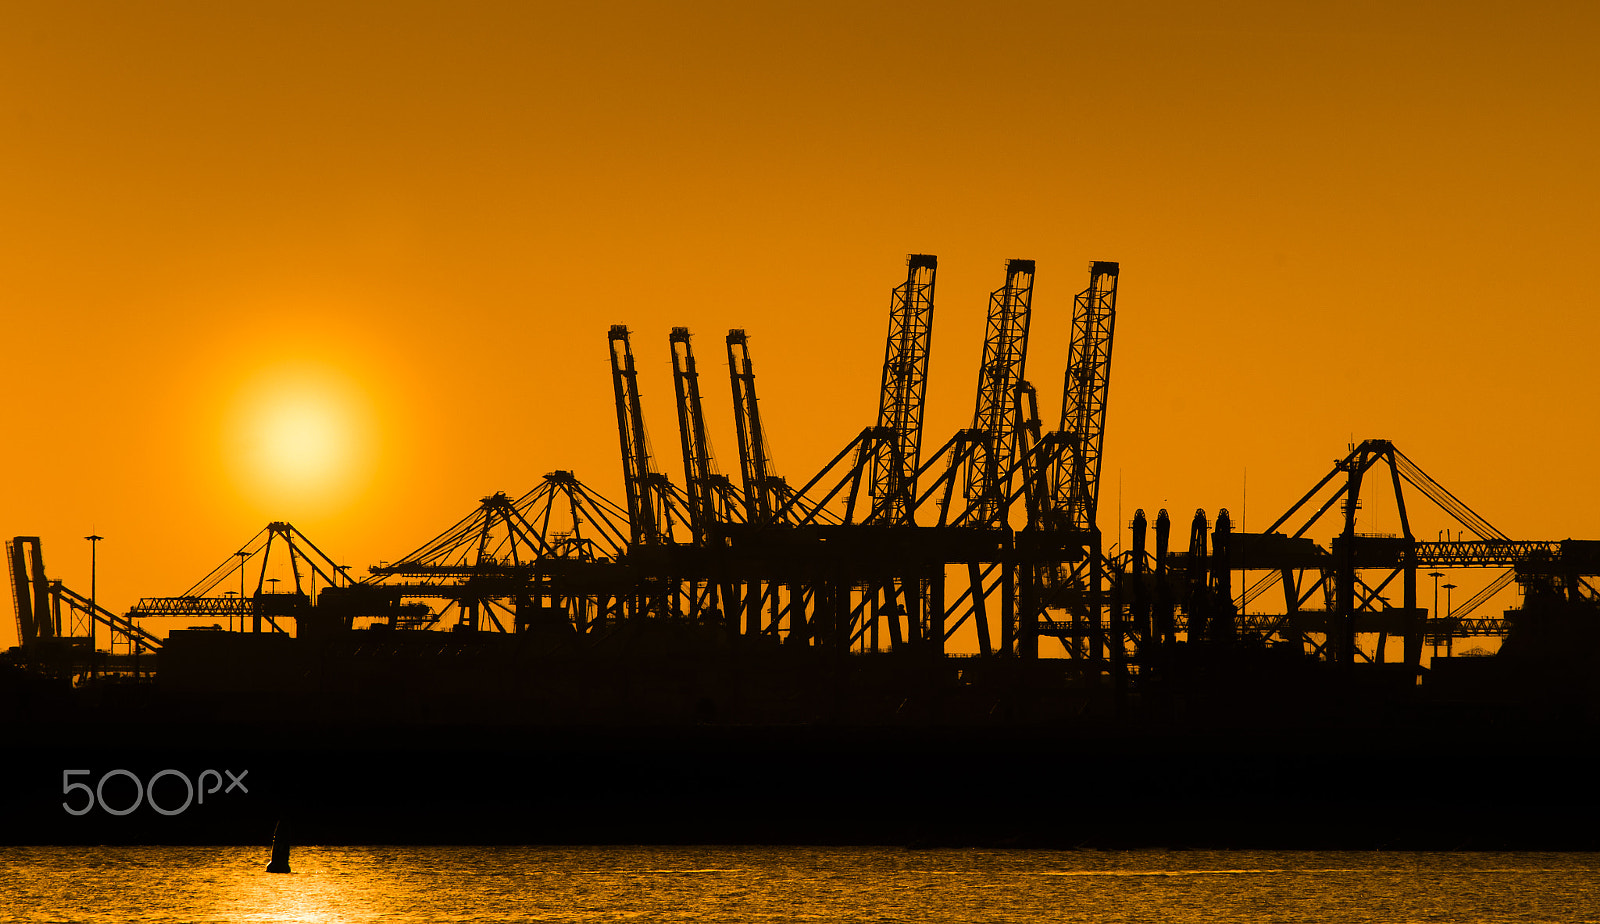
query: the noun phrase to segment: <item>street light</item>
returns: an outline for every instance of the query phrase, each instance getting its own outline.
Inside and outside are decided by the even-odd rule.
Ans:
[[[95,675],[94,660],[97,607],[96,600],[97,578],[97,544],[104,538],[94,534],[84,537],[91,545],[91,605],[88,624],[90,642],[89,647],[90,671],[91,677]]]
[[[240,584],[239,597],[242,603],[246,599],[245,588],[245,573],[244,568],[245,562],[250,553],[242,550],[233,554],[240,559],[238,567],[240,578]],[[244,606],[241,604],[240,613],[240,621],[239,632],[244,632]],[[230,626],[231,628],[232,622],[230,617]]]
[[[276,584],[280,582],[280,579],[276,578],[267,579],[267,583],[273,585],[269,591],[269,594],[276,595],[277,593],[276,588]],[[259,631],[259,610],[258,615],[257,631]]]
[[[1453,606],[1451,602],[1451,591],[1457,586],[1452,584],[1445,584],[1444,588],[1446,591],[1446,605],[1447,615],[1453,616]],[[1447,640],[1447,655],[1451,654],[1453,647],[1453,630]]]
[[[1426,574],[1434,580],[1434,619],[1438,619],[1438,579],[1445,576],[1445,572],[1441,571],[1430,571]],[[1438,631],[1434,631],[1434,657],[1438,657]]]
[[[96,598],[97,594],[97,544],[104,538],[96,534],[83,537],[91,543],[91,609],[89,625],[91,643],[90,647],[91,653],[94,647],[95,621],[97,610]]]

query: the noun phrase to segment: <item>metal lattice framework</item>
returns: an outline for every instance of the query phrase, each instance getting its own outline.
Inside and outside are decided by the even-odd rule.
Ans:
[[[277,619],[310,608],[316,595],[318,578],[324,588],[342,587],[352,583],[347,566],[338,564],[289,522],[276,521],[269,524],[184,593],[170,597],[143,598],[128,614],[129,618],[184,616],[218,616],[250,620],[253,632],[261,632],[264,625],[274,632],[289,631]],[[268,577],[270,566],[277,561],[273,551],[278,550],[286,558],[293,589],[288,591],[269,590],[268,584],[276,585],[277,579]],[[231,590],[235,575],[239,581],[239,592]]]
[[[570,470],[547,473],[539,485],[515,501],[502,492],[483,498],[470,514],[398,561],[372,567],[370,584],[358,590],[386,590],[389,600],[449,600],[437,613],[425,608],[409,608],[399,613],[402,623],[418,627],[436,625],[454,606],[458,624],[474,630],[485,622],[499,631],[508,631],[502,616],[514,617],[518,603],[539,596],[564,598],[588,595],[594,582],[582,580],[582,569],[611,573],[630,542],[626,510],[583,485]],[[580,615],[593,608],[585,605],[577,607]]]
[[[747,504],[742,492],[725,476],[717,471],[707,435],[696,367],[689,331],[686,327],[674,327],[669,337],[673,360],[675,393],[690,523],[696,543],[704,545],[721,525],[747,518]]]
[[[893,525],[912,525],[917,471],[919,467],[926,378],[931,339],[937,259],[933,255],[917,254],[908,257],[907,280],[893,290],[881,387],[877,426],[883,435],[872,447],[870,496],[888,501],[876,522]]]
[[[1082,531],[1095,528],[1112,350],[1119,265],[1114,262],[1097,261],[1090,265],[1090,286],[1076,296],[1070,357],[1066,373],[1062,415],[1059,429],[1066,437],[1068,452],[1059,454],[1054,462],[1059,467],[1053,479],[1056,510],[1065,515],[1068,526]]]
[[[969,504],[964,515],[957,520],[958,525],[1002,525],[1010,506],[1012,475],[1017,457],[1021,423],[1018,411],[1019,388],[1024,381],[1035,264],[1033,260],[1010,260],[1007,265],[1005,285],[991,293],[982,364],[979,371],[976,403],[972,428],[985,436],[974,449],[963,474],[963,494]]]
[[[1344,663],[1383,660],[1386,637],[1403,636],[1405,663],[1418,665],[1424,642],[1448,644],[1451,638],[1507,635],[1508,627],[1504,620],[1464,618],[1513,583],[1558,585],[1574,596],[1590,593],[1594,587],[1583,577],[1600,569],[1600,545],[1581,541],[1547,542],[1512,540],[1426,473],[1388,440],[1367,440],[1351,448],[1313,488],[1261,533],[1235,537],[1244,543],[1230,555],[1230,568],[1268,572],[1240,592],[1224,610],[1238,614],[1271,587],[1283,586],[1284,614],[1237,617],[1240,631],[1306,645],[1315,655]],[[1442,615],[1419,607],[1417,575],[1420,569],[1505,569],[1483,588]],[[1356,512],[1361,506],[1363,488],[1380,462],[1386,466],[1401,533],[1379,534],[1356,532]],[[1413,534],[1404,487],[1415,489],[1474,537],[1459,541],[1419,542]],[[1305,534],[1338,504],[1342,528],[1328,547],[1316,544]],[[1369,650],[1357,641],[1362,635],[1376,635],[1378,643]],[[1400,606],[1389,602],[1394,584],[1399,584]],[[1196,614],[1185,614],[1193,638]],[[1217,600],[1212,609],[1224,611]]]
[[[652,470],[650,446],[645,428],[635,365],[627,326],[614,324],[609,330],[609,350],[612,370],[625,489],[627,494],[631,544],[635,546],[654,546],[674,543],[673,524],[689,525],[683,496],[664,474]]]
[[[747,505],[747,520],[754,523],[764,523],[770,519],[774,505],[766,485],[768,458],[760,419],[755,387],[755,376],[744,329],[731,329],[726,336],[726,344],[736,428],[741,464],[741,474]]]
[[[698,383],[698,377],[688,327],[673,327],[669,335],[674,375],[674,386],[691,528],[697,542],[702,542],[714,517],[711,477],[711,456],[707,440]]]
[[[40,537],[15,537],[9,542],[7,558],[10,570],[20,646],[27,649],[42,641],[49,645],[55,639],[92,642],[95,623],[110,629],[112,652],[120,642],[132,650],[159,650],[161,642],[134,623],[130,617],[116,614],[86,597],[64,586],[61,581],[48,579],[45,571]]]

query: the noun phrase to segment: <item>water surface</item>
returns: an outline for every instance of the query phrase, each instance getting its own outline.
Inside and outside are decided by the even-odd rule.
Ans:
[[[906,850],[896,848],[538,847],[304,847],[294,850],[292,875],[267,875],[264,848],[51,848],[0,848],[0,920],[11,922],[276,922],[657,921],[1176,922],[1600,922],[1600,854],[1323,852]]]

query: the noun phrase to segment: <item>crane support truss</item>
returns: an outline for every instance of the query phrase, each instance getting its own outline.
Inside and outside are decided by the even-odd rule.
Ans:
[[[540,485],[513,502],[503,492],[484,498],[472,513],[399,561],[371,568],[374,583],[361,586],[354,604],[412,599],[440,599],[451,601],[444,611],[432,613],[425,606],[406,608],[391,606],[373,612],[411,628],[435,625],[453,606],[457,611],[457,625],[470,629],[509,630],[499,615],[515,616],[520,603],[525,611],[540,597],[549,599],[549,609],[563,609],[580,631],[587,631],[591,616],[603,609],[601,597],[627,597],[633,585],[617,563],[624,555],[630,538],[626,510],[583,485],[571,471],[555,471],[544,475]]]
[[[130,649],[156,650],[161,647],[160,641],[138,626],[127,616],[115,614],[87,597],[68,588],[60,581],[47,579],[43,560],[41,539],[37,537],[13,537],[7,550],[18,628],[19,646],[27,650],[41,643],[48,645],[58,640],[88,646],[93,642],[93,623],[103,625],[110,630],[113,649],[119,642],[127,644]],[[63,619],[63,607],[70,611],[68,620]]]
[[[982,364],[979,373],[973,430],[983,434],[983,440],[974,448],[963,473],[963,494],[969,505],[957,525],[1003,525],[1010,507],[1012,475],[1019,450],[1019,389],[1024,381],[1035,264],[1032,260],[1013,260],[1007,263],[1005,285],[991,293]]]
[[[713,482],[711,455],[707,439],[697,372],[688,327],[673,327],[669,336],[674,372],[674,385],[691,528],[697,543],[703,544],[709,531],[718,518],[715,503],[718,498],[717,486]]]
[[[1066,375],[1060,431],[1066,437],[1067,451],[1054,458],[1058,469],[1052,480],[1056,493],[1055,506],[1072,528],[1085,531],[1095,528],[1112,350],[1119,265],[1114,262],[1096,261],[1090,265],[1090,286],[1076,296],[1070,356]]]
[[[319,578],[324,589],[350,585],[348,566],[339,565],[289,522],[274,521],[185,592],[177,596],[144,598],[127,613],[130,620],[151,617],[190,616],[218,616],[237,617],[242,627],[247,616],[253,632],[261,632],[264,624],[275,632],[288,631],[277,623],[276,617],[313,604]],[[276,547],[287,557],[294,590],[287,592],[268,591],[268,571]],[[230,597],[234,575],[240,580],[238,597]],[[253,571],[255,577],[253,592],[245,583]]]
[[[908,257],[907,280],[892,293],[877,426],[888,438],[877,441],[872,450],[870,496],[887,501],[878,523],[890,525],[914,525],[913,507],[919,463],[927,369],[931,340],[937,260],[933,255],[917,254]]]
[[[112,651],[120,640],[132,649],[156,651],[163,647],[160,640],[133,622],[131,615],[118,615],[92,601],[87,597],[66,587],[58,580],[51,583],[51,593],[59,601],[76,611],[87,615],[95,621],[107,627],[112,633]]]
[[[11,540],[7,555],[17,620],[19,644],[26,645],[38,638],[49,638],[57,634],[48,599],[48,583],[45,576],[40,537],[16,537]]]
[[[637,375],[626,325],[613,325],[609,331],[609,343],[624,480],[633,544],[654,544],[660,535],[654,518],[654,505],[650,502],[646,480],[649,469],[649,451],[645,439],[642,412],[638,396]]]
[[[1233,611],[1242,613],[1251,602],[1275,585],[1283,588],[1285,613],[1239,617],[1241,632],[1304,642],[1318,654],[1351,664],[1358,659],[1382,661],[1385,636],[1404,636],[1406,663],[1418,665],[1423,641],[1508,633],[1508,624],[1499,618],[1465,619],[1517,579],[1527,588],[1535,584],[1559,586],[1569,595],[1589,594],[1594,586],[1583,578],[1600,572],[1600,542],[1569,540],[1554,542],[1512,540],[1421,469],[1388,440],[1367,440],[1356,446],[1263,533],[1235,535],[1226,556],[1228,569],[1268,572],[1242,590],[1232,602]],[[1467,568],[1506,569],[1489,584],[1444,615],[1418,607],[1417,571]],[[1387,467],[1401,534],[1356,532],[1356,513],[1361,507],[1361,491],[1380,461]],[[1419,542],[1413,534],[1405,490],[1409,485],[1476,537],[1461,541]],[[1338,504],[1342,528],[1328,547],[1316,544],[1305,534]],[[1376,633],[1379,641],[1371,653],[1357,648],[1355,635]],[[1401,605],[1390,603],[1393,583],[1400,584]],[[1307,608],[1307,602],[1320,595],[1324,609]],[[1185,614],[1193,638],[1194,614]]]
[[[651,455],[643,417],[634,358],[632,354],[628,327],[614,324],[609,330],[609,348],[631,533],[631,546],[659,546],[673,543],[673,523],[687,523],[684,501],[666,476],[651,469]]]
[[[767,523],[782,499],[775,497],[769,478],[770,455],[762,427],[755,384],[755,376],[745,330],[731,328],[726,337],[726,344],[736,428],[741,464],[741,475],[746,505],[746,521],[753,523]]]

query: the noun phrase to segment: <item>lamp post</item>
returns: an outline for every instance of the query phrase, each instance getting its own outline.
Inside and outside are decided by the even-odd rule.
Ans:
[[[1438,601],[1439,579],[1444,576],[1442,572],[1434,571],[1427,573],[1429,577],[1433,578],[1434,588],[1434,599],[1432,611],[1432,616],[1434,620],[1438,620]],[[1434,632],[1433,655],[1437,658],[1438,651],[1437,632]]]
[[[88,621],[89,641],[90,677],[95,675],[94,655],[95,649],[95,627],[97,612],[96,595],[97,587],[97,544],[103,537],[92,534],[83,538],[91,543],[91,608]],[[114,644],[115,635],[111,637]]]
[[[246,559],[249,557],[249,553],[241,550],[233,554],[240,559],[238,567],[240,578],[240,584],[239,597],[242,603],[246,599],[245,588],[245,574],[244,567]],[[244,632],[244,606],[241,604],[239,632]],[[232,625],[232,621],[230,616],[230,630]]]
[[[1451,592],[1457,585],[1447,583],[1443,585],[1446,592],[1446,606],[1447,616],[1453,617],[1453,606],[1451,602]],[[1446,647],[1447,655],[1451,653],[1453,646],[1453,628],[1447,640],[1447,645]]]
[[[276,584],[280,582],[280,579],[276,578],[271,578],[266,581],[272,586],[268,592],[270,595],[277,595]],[[258,619],[257,627],[257,631],[259,631],[259,621]]]
[[[91,610],[89,623],[90,641],[91,639],[90,650],[93,652],[95,631],[95,616],[97,612],[97,544],[104,538],[98,535],[90,535],[83,538],[91,543]]]

